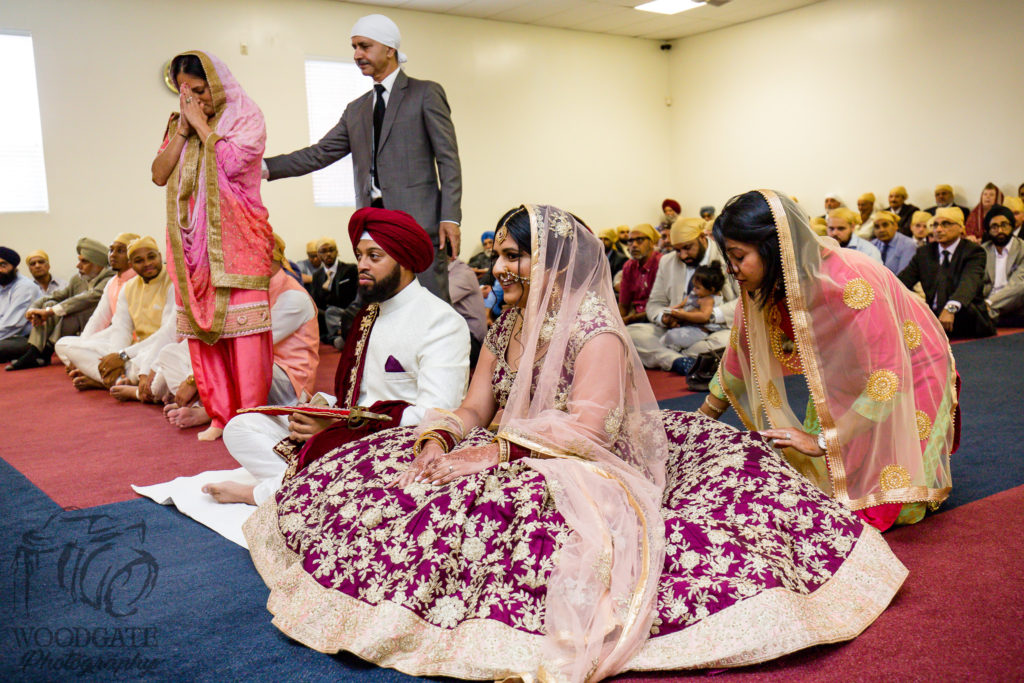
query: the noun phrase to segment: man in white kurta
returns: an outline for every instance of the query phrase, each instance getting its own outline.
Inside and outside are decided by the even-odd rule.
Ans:
[[[661,339],[667,330],[680,324],[673,316],[673,308],[680,305],[690,291],[691,278],[697,267],[717,261],[727,271],[726,260],[715,242],[705,235],[706,222],[698,218],[680,218],[672,226],[670,240],[674,250],[661,258],[646,308],[649,323],[635,323],[626,327],[645,368],[666,370],[684,374],[692,367],[693,357],[706,350],[723,348],[728,340],[728,330],[716,332],[681,352],[662,343]],[[731,326],[737,295],[734,279],[727,277],[722,291],[723,305],[714,309],[712,322]]]
[[[398,420],[386,426],[415,426],[430,408],[454,409],[460,404],[468,385],[470,336],[466,322],[453,308],[417,282],[415,274],[431,267],[434,249],[427,234],[405,213],[367,207],[354,213],[349,229],[357,260],[360,296],[368,305],[354,326],[351,335],[364,340],[353,366],[362,368],[351,403],[343,396],[319,395],[329,405],[343,407],[366,406],[372,411],[377,402],[402,401],[408,403]],[[208,485],[203,489],[221,502],[261,503],[279,489],[288,464],[272,450],[285,437],[305,440],[333,423],[294,414],[288,419],[246,413],[230,420],[222,436],[230,454],[260,482],[253,488],[230,482]],[[343,351],[342,363],[351,347],[361,347],[355,338]],[[365,329],[358,323],[363,319],[370,321]],[[336,386],[355,386],[340,380]]]
[[[128,281],[119,294],[115,313],[109,326],[87,338],[77,337],[67,338],[62,350],[68,362],[97,386],[109,385],[109,377],[105,378],[100,366],[103,360],[113,361],[112,356],[116,354],[120,359],[121,373],[131,384],[138,384],[141,376],[149,377],[160,350],[165,346],[175,342],[175,313],[173,285],[163,264],[155,240],[151,237],[143,237],[132,242],[129,248],[129,258],[138,277]]]

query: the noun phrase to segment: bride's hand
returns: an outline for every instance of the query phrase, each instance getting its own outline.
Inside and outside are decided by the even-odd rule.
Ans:
[[[476,473],[494,466],[498,463],[498,446],[495,442],[483,446],[471,447],[457,450],[434,459],[429,466],[425,468],[423,479],[429,483],[438,486],[447,484],[459,477]]]
[[[192,132],[192,128],[188,120],[186,113],[186,91],[191,96],[187,85],[183,85],[179,95],[179,99],[180,115],[178,121],[178,125],[176,133],[188,137]]]
[[[387,486],[390,487],[405,488],[416,481],[420,476],[426,467],[430,465],[436,458],[444,456],[444,452],[440,445],[433,441],[428,441],[424,447],[405,471]]]
[[[181,94],[180,98],[182,118],[186,119],[190,128],[200,128],[207,123],[207,118],[203,111],[201,104],[188,85],[184,84],[181,89]]]

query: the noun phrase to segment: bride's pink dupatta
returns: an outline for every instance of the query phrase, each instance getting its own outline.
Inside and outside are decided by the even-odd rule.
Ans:
[[[524,312],[523,341],[525,351],[500,424],[499,437],[529,449],[536,455],[525,462],[546,476],[555,505],[574,533],[560,551],[547,588],[543,665],[536,678],[573,681],[598,680],[621,671],[648,637],[654,615],[656,593],[664,556],[664,524],[660,514],[667,441],[656,401],[618,311],[601,242],[572,215],[550,206],[528,206],[532,237],[530,291]]]
[[[182,151],[177,165],[167,183],[167,223],[168,253],[174,262],[170,271],[185,314],[179,317],[179,333],[213,344],[223,332],[231,289],[268,290],[273,240],[267,212],[260,197],[260,165],[265,145],[265,125],[261,110],[246,94],[223,62],[207,52],[190,51],[203,62],[216,114],[209,122],[213,134],[203,141],[193,132]],[[172,115],[168,128],[168,136],[176,133],[178,116]]]

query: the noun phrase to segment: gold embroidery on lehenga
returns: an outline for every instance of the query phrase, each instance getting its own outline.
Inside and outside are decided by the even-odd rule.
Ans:
[[[926,440],[930,437],[932,426],[932,422],[928,414],[918,409],[915,414],[916,418],[916,424],[919,437],[920,440]]]
[[[910,474],[901,465],[891,464],[882,469],[880,476],[880,488],[884,491],[906,488],[911,484]]]
[[[908,320],[903,323],[903,337],[908,350],[913,350],[920,346],[922,339],[922,331],[919,325],[912,320]]]
[[[891,400],[897,393],[899,386],[899,379],[895,372],[888,370],[878,370],[870,374],[868,379],[865,391],[869,398],[877,402],[883,403]]]
[[[624,410],[621,405],[609,411],[604,421],[604,429],[607,434],[614,439],[620,433],[624,418]]]
[[[868,281],[863,278],[856,278],[851,280],[844,286],[843,295],[843,300],[846,305],[852,309],[857,310],[862,310],[870,306],[874,299],[874,292]]]

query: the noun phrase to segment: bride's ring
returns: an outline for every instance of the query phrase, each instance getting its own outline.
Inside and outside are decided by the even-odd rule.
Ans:
[[[449,473],[452,473],[454,469],[453,465],[449,465]]]
[[[187,97],[189,98],[186,98],[186,103],[190,103],[192,102],[192,98],[191,97]]]
[[[792,440],[792,437],[790,433],[785,433],[784,438],[787,440]]]

